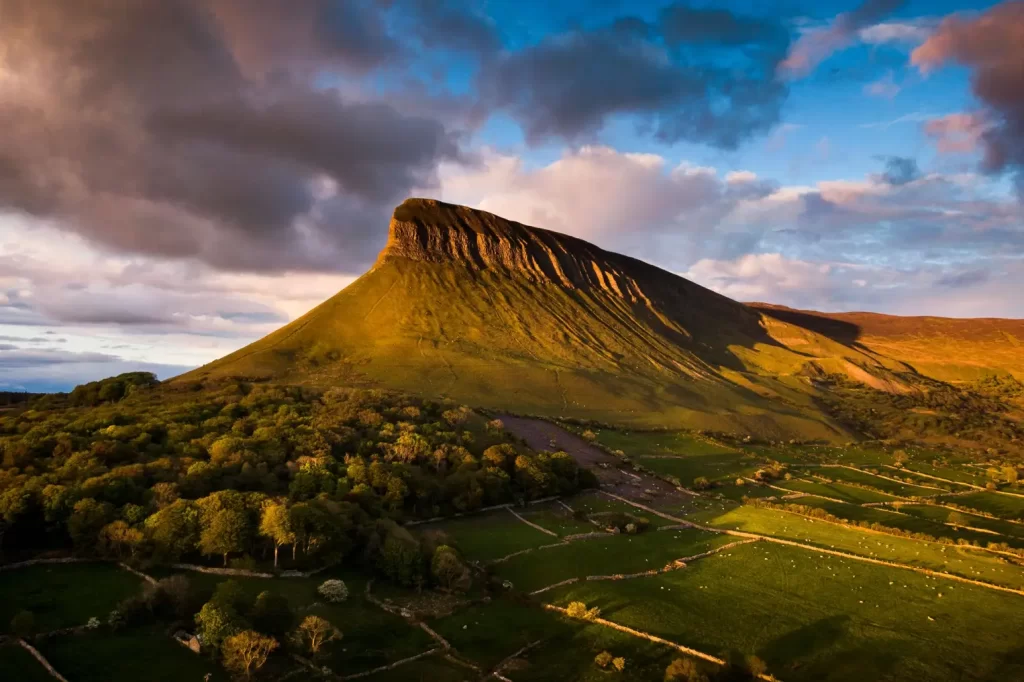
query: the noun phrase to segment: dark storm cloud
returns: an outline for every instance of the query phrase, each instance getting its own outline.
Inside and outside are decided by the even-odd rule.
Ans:
[[[422,44],[427,47],[472,52],[487,56],[496,52],[501,47],[501,39],[495,26],[484,17],[464,7],[445,0],[413,0],[411,7],[415,33]]]
[[[886,182],[892,185],[904,185],[920,178],[922,174],[915,159],[895,156],[891,156],[885,159],[885,170],[881,178]]]
[[[973,120],[980,129],[978,133],[984,152],[983,168],[991,172],[1013,172],[1016,176],[1018,187],[1024,193],[1024,77],[1024,2],[1017,0],[995,6],[982,15],[972,18],[954,16],[944,20],[934,34],[912,53],[912,61],[926,72],[952,61],[972,69],[972,91],[985,108],[984,115],[964,118]]]
[[[313,84],[325,68],[337,73],[364,72],[406,58],[398,42],[388,37],[380,3],[343,0],[153,0],[78,2],[55,0],[0,0],[0,36],[5,48],[0,87],[0,208],[42,217],[116,249],[160,256],[197,258],[220,268],[246,270],[305,268],[345,270],[365,266],[368,215],[382,234],[389,211],[415,187],[432,186],[438,162],[461,157],[456,136],[437,120],[380,103],[358,102]],[[323,205],[355,207],[351,215],[323,209]]]
[[[769,130],[778,120],[787,87],[774,78],[777,63],[785,56],[789,37],[778,25],[717,10],[698,10],[680,4],[665,10],[658,24],[649,25],[636,18],[624,18],[597,30],[578,30],[545,39],[527,49],[503,54],[483,69],[478,82],[482,99],[494,108],[509,111],[522,124],[532,142],[551,137],[572,139],[594,135],[613,114],[638,115],[645,129],[664,142],[692,141],[732,149],[745,139]],[[729,48],[729,64],[714,60],[715,47]]]
[[[957,289],[968,288],[986,282],[990,279],[990,273],[986,270],[969,270],[960,273],[942,276],[936,281],[936,285],[941,287]]]

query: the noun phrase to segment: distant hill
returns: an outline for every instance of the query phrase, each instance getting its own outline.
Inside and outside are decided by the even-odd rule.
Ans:
[[[606,251],[580,239],[510,221],[489,213],[430,200],[410,199],[395,209],[386,246],[369,272],[309,313],[259,341],[175,380],[186,381],[227,376],[319,385],[380,386],[514,412],[580,418],[640,426],[668,426],[749,433],[772,438],[848,439],[851,435],[821,408],[822,377],[839,375],[891,393],[915,392],[925,377],[901,355],[917,348],[911,339],[887,346],[883,336],[862,335],[855,320],[771,307],[744,305],[642,261]],[[1009,340],[996,339],[1015,368],[1023,352]]]

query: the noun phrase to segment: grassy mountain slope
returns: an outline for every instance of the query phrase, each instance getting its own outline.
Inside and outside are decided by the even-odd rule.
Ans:
[[[303,317],[255,343],[187,375],[182,380],[236,376],[321,385],[382,386],[430,396],[446,396],[472,405],[553,416],[571,416],[639,426],[669,426],[746,432],[767,437],[846,438],[850,436],[819,409],[815,376],[839,373],[888,391],[913,391],[913,369],[870,347],[846,344],[834,336],[750,308],[641,261],[605,251],[579,239],[515,223],[484,212],[427,200],[408,200],[395,210],[387,245],[373,268],[351,285]]]
[[[941,381],[954,382],[975,381],[991,375],[1010,375],[1024,381],[1024,320],[988,318],[963,319],[915,316],[897,316],[863,312],[841,313],[824,313],[798,310],[764,303],[750,303],[749,306],[775,319],[809,329],[849,346],[860,348],[872,353],[899,358],[919,373]]]

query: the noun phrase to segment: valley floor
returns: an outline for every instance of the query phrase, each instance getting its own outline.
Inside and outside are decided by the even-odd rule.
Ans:
[[[996,491],[979,489],[977,471],[966,465],[927,464],[928,452],[899,467],[885,451],[804,447],[745,448],[685,434],[604,432],[579,435],[548,422],[503,416],[504,427],[536,449],[562,449],[596,472],[602,487],[589,493],[410,526],[416,532],[442,531],[481,573],[494,575],[505,591],[460,595],[406,590],[342,572],[351,592],[349,600],[326,611],[345,634],[315,666],[329,680],[511,680],[516,682],[619,679],[660,681],[672,659],[690,656],[712,671],[727,661],[757,657],[761,677],[792,682],[1024,680],[1024,657],[1018,635],[1024,628],[1024,496],[1012,485]],[[144,679],[221,679],[213,663],[173,642],[166,632],[144,629],[127,633],[88,632],[35,639],[35,648],[70,682]],[[146,579],[112,564],[73,563],[0,570],[0,624],[26,607],[36,613],[42,630],[76,627],[106,614]],[[314,577],[234,578],[252,595],[271,588],[284,595],[297,612],[318,608],[316,587],[331,571]],[[50,679],[41,664],[12,639],[0,646],[0,679]],[[313,674],[304,662],[268,672],[279,679],[304,679]],[[624,660],[622,673],[597,666],[594,657],[605,651]],[[224,577],[194,572],[189,579],[208,592]],[[575,601],[598,611],[583,619],[568,617]],[[610,532],[626,519],[636,532]],[[114,669],[110,660],[133,661]]]

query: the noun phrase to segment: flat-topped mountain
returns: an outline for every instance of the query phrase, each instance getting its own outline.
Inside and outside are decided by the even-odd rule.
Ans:
[[[351,285],[304,316],[255,343],[182,377],[186,379],[238,376],[294,383],[380,386],[514,412],[595,419],[615,423],[738,431],[773,437],[846,438],[850,435],[819,408],[820,377],[840,375],[897,394],[915,390],[919,370],[879,344],[868,344],[800,317],[815,314],[744,305],[642,261],[610,252],[573,237],[509,221],[486,212],[426,199],[410,199],[397,207],[390,223],[388,242],[373,267]]]

